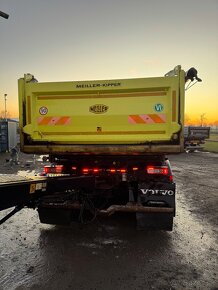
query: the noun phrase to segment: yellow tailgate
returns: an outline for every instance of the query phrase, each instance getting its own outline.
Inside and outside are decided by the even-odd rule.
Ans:
[[[21,112],[25,101],[25,109],[23,113],[25,116],[25,120],[21,120],[23,128],[23,132],[29,136],[32,141],[41,142],[52,142],[60,144],[135,144],[159,141],[159,142],[171,140],[174,133],[180,132],[181,127],[180,123],[183,116],[181,113],[181,97],[183,103],[184,95],[181,95],[181,79],[178,75],[177,77],[167,77],[136,79],[95,81],[77,82],[43,83],[24,82],[22,78],[19,82],[19,90],[22,95],[20,106]]]

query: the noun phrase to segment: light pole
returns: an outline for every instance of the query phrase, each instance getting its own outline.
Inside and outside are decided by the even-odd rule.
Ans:
[[[201,127],[203,127],[203,124],[206,119],[205,117],[205,113],[204,112],[201,116],[200,114]]]
[[[7,99],[7,94],[4,94],[5,106],[5,121],[7,118],[7,111],[6,107]]]
[[[0,17],[2,17],[6,19],[10,18],[9,17],[9,15],[7,13],[0,11]],[[7,94],[4,94],[5,106],[5,121],[6,119],[7,113],[6,106],[7,98]]]
[[[0,12],[0,16],[6,19],[10,18],[9,17],[9,15],[1,11]]]

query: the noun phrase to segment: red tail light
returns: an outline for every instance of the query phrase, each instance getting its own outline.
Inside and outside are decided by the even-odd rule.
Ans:
[[[156,174],[163,175],[167,175],[169,174],[169,170],[167,166],[147,166],[147,168],[146,169],[148,174]]]
[[[56,173],[62,173],[64,166],[62,165],[56,165],[55,167]]]
[[[48,167],[44,167],[44,171],[46,174],[49,173],[49,168]]]
[[[114,168],[110,169],[111,174],[112,173],[115,173],[116,171],[116,169],[112,169]]]
[[[99,173],[99,169],[98,168],[94,168],[93,171],[95,173]]]
[[[57,165],[53,166],[46,166],[44,167],[44,171],[46,174],[51,173],[57,173],[55,174],[61,173],[63,172],[64,166],[62,165]]]
[[[89,169],[87,168],[83,168],[82,171],[85,175],[86,174],[89,172]]]

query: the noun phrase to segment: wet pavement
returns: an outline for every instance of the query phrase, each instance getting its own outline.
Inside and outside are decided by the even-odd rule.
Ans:
[[[177,185],[177,211],[173,232],[153,231],[144,232],[135,230],[134,216],[130,216],[104,221],[98,220],[93,224],[82,226],[76,224],[69,227],[52,226],[40,224],[36,210],[25,209],[18,213],[4,224],[0,226],[0,289],[4,290],[39,289],[88,289],[92,290],[131,289],[206,289],[213,290],[218,289],[217,243],[218,239],[218,232],[217,228],[218,220],[218,154],[200,152],[190,154],[172,155],[170,159]],[[1,217],[8,211],[0,212]]]

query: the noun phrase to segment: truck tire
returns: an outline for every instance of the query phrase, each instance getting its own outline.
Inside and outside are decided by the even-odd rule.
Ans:
[[[170,213],[146,213],[138,213],[136,214],[137,228],[139,230],[159,230],[172,231],[173,227],[173,219],[174,215]]]

